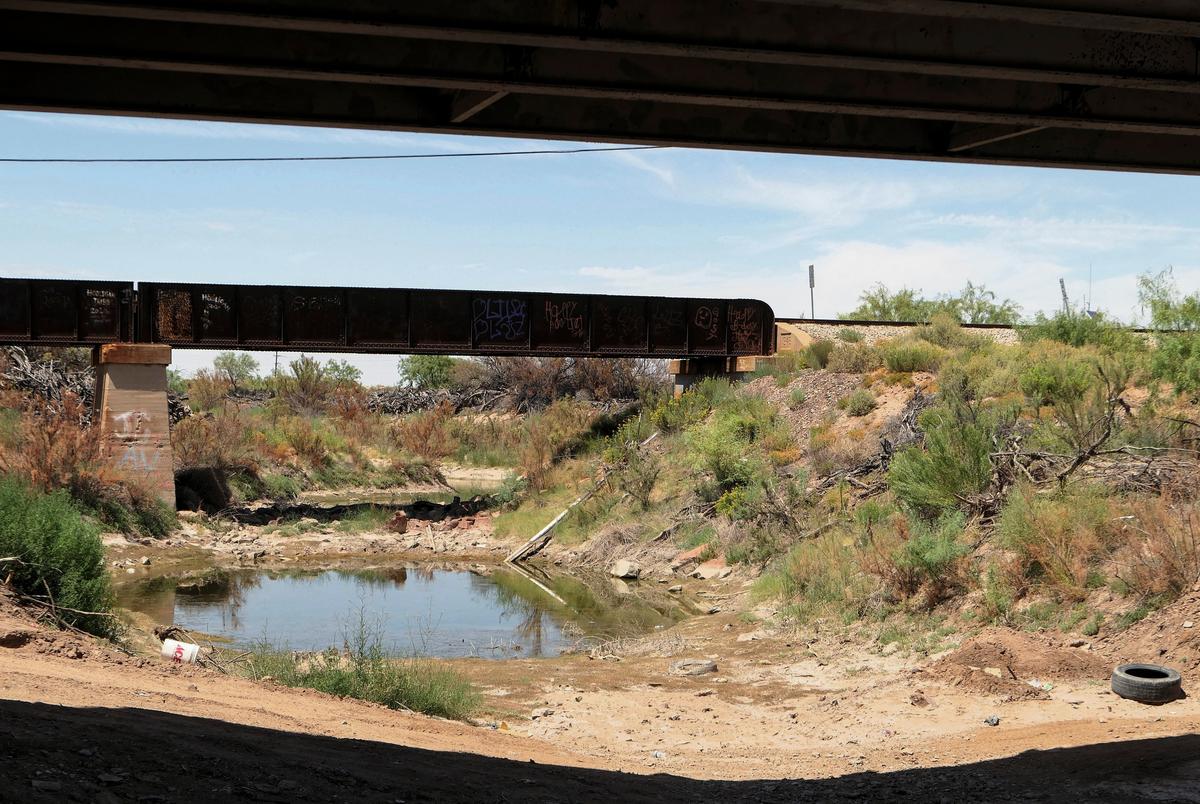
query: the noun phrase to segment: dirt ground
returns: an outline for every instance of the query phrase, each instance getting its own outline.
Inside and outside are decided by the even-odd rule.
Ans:
[[[456,661],[485,691],[486,711],[472,724],[444,721],[310,692],[234,679],[203,668],[123,655],[92,640],[42,628],[11,604],[0,600],[0,801],[496,801],[1046,801],[1070,797],[1083,801],[1200,801],[1200,705],[1191,697],[1153,708],[1120,699],[1108,692],[1107,677],[1118,648],[1103,645],[1071,647],[1049,639],[999,629],[985,632],[946,655],[920,661],[868,650],[838,634],[771,632],[732,613],[739,607],[728,597],[722,613],[693,618],[667,632],[606,651],[600,659],[581,653],[548,660]],[[681,658],[712,658],[717,672],[693,677],[670,675],[669,664]],[[1179,617],[1164,610],[1162,634]],[[739,595],[737,577],[727,580],[727,594]]]

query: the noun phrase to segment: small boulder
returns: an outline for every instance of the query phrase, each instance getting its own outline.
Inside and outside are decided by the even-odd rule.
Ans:
[[[717,672],[717,665],[714,661],[706,659],[682,659],[672,663],[669,667],[669,674],[679,676],[696,676]]]
[[[610,575],[616,578],[627,579],[637,579],[640,575],[640,567],[636,562],[625,559],[619,559],[613,563],[610,569]]]
[[[670,593],[679,593],[683,591],[683,586],[680,584],[676,584],[668,587],[667,591]]]
[[[691,573],[692,577],[708,580],[719,579],[727,577],[733,570],[727,566],[725,559],[721,557],[717,557],[705,562],[701,564]]]
[[[399,534],[403,534],[408,530],[409,518],[407,514],[402,510],[398,510],[386,526],[388,530]]]

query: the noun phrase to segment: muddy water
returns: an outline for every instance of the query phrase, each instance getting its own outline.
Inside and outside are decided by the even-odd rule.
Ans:
[[[120,596],[123,607],[146,614],[157,623],[170,623],[242,646],[265,640],[276,647],[297,650],[319,650],[332,646],[340,647],[362,617],[382,633],[384,644],[396,655],[505,658],[551,656],[607,638],[650,633],[688,615],[688,607],[655,585],[640,587],[607,578],[581,578],[565,575],[537,577],[501,567],[479,572],[411,565],[366,570],[276,571],[215,571],[187,578],[160,578],[127,587]]]

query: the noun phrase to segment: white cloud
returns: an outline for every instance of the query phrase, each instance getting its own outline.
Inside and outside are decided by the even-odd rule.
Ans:
[[[1104,251],[1135,246],[1147,243],[1158,243],[1188,240],[1200,243],[1200,228],[1175,224],[1140,220],[1131,217],[1082,219],[1071,218],[966,214],[952,213],[932,217],[918,225],[926,227],[958,227],[989,232],[1018,241],[1027,246]]]
[[[620,151],[611,153],[612,158],[636,169],[648,173],[670,188],[675,186],[675,176],[673,171],[657,163],[654,157],[646,157],[636,152],[626,151]]]

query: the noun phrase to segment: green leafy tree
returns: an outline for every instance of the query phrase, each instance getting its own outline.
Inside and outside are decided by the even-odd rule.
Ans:
[[[359,368],[343,360],[330,359],[324,366],[324,371],[326,379],[335,386],[340,388],[353,387],[361,384],[362,372]]]
[[[984,286],[968,283],[958,294],[945,294],[930,298],[919,295],[919,291],[903,287],[893,292],[880,282],[860,295],[860,306],[840,317],[852,319],[926,322],[939,313],[946,313],[963,323],[978,324],[1009,324],[1017,322],[1020,312],[1019,304],[1010,299],[999,300],[996,294]]]
[[[440,355],[413,355],[401,360],[399,368],[402,383],[418,389],[427,390],[447,387],[450,383],[452,369],[455,362],[452,357]]]
[[[243,387],[256,379],[259,365],[251,354],[244,352],[222,352],[216,356],[213,362],[214,369],[227,380],[234,390]]]
[[[1149,274],[1139,277],[1139,298],[1143,306],[1149,310],[1151,324],[1156,330],[1157,347],[1151,356],[1151,372],[1156,377],[1171,382],[1178,391],[1194,395],[1200,393],[1200,292],[1184,295],[1179,291],[1169,268],[1157,274]]]

